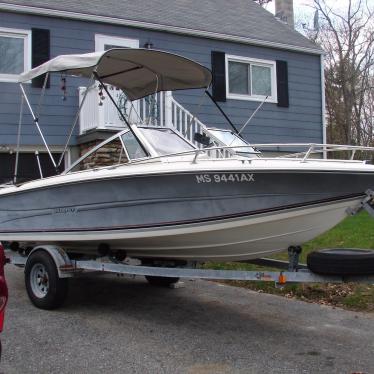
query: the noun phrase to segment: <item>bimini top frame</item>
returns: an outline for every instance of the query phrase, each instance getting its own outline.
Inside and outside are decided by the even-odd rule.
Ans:
[[[157,92],[209,87],[212,78],[210,70],[195,62],[181,56],[157,50],[141,49],[117,48],[106,51],[75,55],[61,55],[21,75],[18,82],[22,83],[51,72],[61,72],[67,75],[89,78],[93,76],[102,82],[122,89],[130,100],[136,100]]]
[[[100,83],[128,127],[143,149],[146,154],[148,154],[132,129],[127,119],[123,114],[108,90],[106,84],[112,85],[123,90],[129,100],[136,100],[161,91],[170,91],[199,88],[207,88],[211,85],[212,76],[211,71],[200,64],[184,57],[170,53],[156,50],[144,49],[115,48],[106,51],[75,55],[61,55],[35,68],[20,75],[19,81],[24,99],[28,107],[56,171],[61,164],[79,117],[80,112],[85,101],[88,89],[81,103],[67,139],[65,147],[58,162],[56,163],[40,128],[38,114],[35,114],[26,94],[23,83],[44,75],[45,77],[42,95],[44,94],[46,83],[50,73],[57,72],[72,76],[90,78],[91,82],[95,79]],[[14,182],[16,184],[17,168],[16,162]],[[20,118],[19,130],[20,135],[21,123]],[[22,105],[20,117],[22,117]],[[18,156],[19,150],[18,144],[17,151]]]

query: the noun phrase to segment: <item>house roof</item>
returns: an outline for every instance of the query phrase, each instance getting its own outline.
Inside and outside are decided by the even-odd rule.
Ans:
[[[292,50],[321,54],[321,48],[281,21],[276,18],[269,12],[261,7],[252,0],[153,0],[149,2],[137,0],[91,0],[87,2],[79,0],[67,0],[60,2],[53,0],[0,0],[0,10],[4,10],[77,19],[90,20],[96,22],[104,22],[130,26],[219,39]]]

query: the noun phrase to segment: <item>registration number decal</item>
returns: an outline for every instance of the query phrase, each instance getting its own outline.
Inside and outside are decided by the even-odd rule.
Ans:
[[[254,174],[243,173],[239,173],[231,174],[224,173],[220,174],[204,174],[196,175],[196,182],[200,184],[201,183],[222,183],[243,182],[241,183],[250,182],[255,182],[255,178]]]

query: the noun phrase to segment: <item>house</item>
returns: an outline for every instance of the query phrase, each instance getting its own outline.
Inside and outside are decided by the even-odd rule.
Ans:
[[[297,142],[320,143],[325,142],[322,50],[285,23],[284,19],[292,20],[292,0],[277,0],[277,8],[284,10],[280,20],[251,0],[227,0],[184,1],[155,0],[151,2],[135,1],[92,0],[88,2],[73,0],[58,2],[50,0],[2,0],[0,7],[0,183],[12,178],[20,110],[20,92],[17,80],[19,73],[58,55],[89,52],[107,49],[114,46],[154,48],[171,52],[193,59],[212,69],[214,80],[212,88],[213,95],[236,126],[242,126],[267,95],[267,100],[245,130],[244,135],[251,143],[286,143]],[[40,125],[55,157],[61,154],[82,95],[84,83],[53,74],[47,83],[43,109],[40,113]],[[77,157],[83,145],[104,138],[117,127],[118,118],[113,117],[107,104],[103,103],[97,93],[87,98],[79,123],[70,142],[65,158],[66,163]],[[38,151],[47,176],[54,172],[45,152],[42,140],[26,108],[24,108],[19,174],[25,179],[38,176],[38,167],[34,152]],[[213,127],[227,127],[225,120],[211,102],[197,91],[180,91],[172,97],[184,113],[196,113],[201,122]],[[44,80],[35,80],[25,85],[32,104],[37,108]],[[86,119],[94,114],[95,121]]]

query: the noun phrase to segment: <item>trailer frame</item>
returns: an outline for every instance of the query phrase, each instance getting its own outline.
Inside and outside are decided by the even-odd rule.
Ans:
[[[43,251],[48,253],[54,261],[60,278],[71,278],[87,274],[98,273],[108,273],[135,276],[154,276],[159,277],[199,279],[214,280],[229,280],[260,281],[273,282],[277,285],[285,285],[289,283],[339,283],[356,282],[374,284],[374,275],[362,276],[353,276],[323,275],[314,273],[308,269],[307,265],[298,263],[300,247],[290,247],[288,251],[290,262],[266,258],[244,261],[241,263],[248,263],[261,266],[274,268],[280,270],[220,270],[201,268],[195,263],[190,263],[185,266],[172,267],[162,266],[147,266],[130,263],[134,260],[128,258],[124,261],[118,261],[111,257],[107,256],[89,260],[72,260],[69,256],[62,248],[55,245],[46,245],[36,247],[30,252],[28,256],[21,255],[13,251],[7,250],[6,255],[9,263],[19,267],[26,267],[29,257],[37,251]]]

